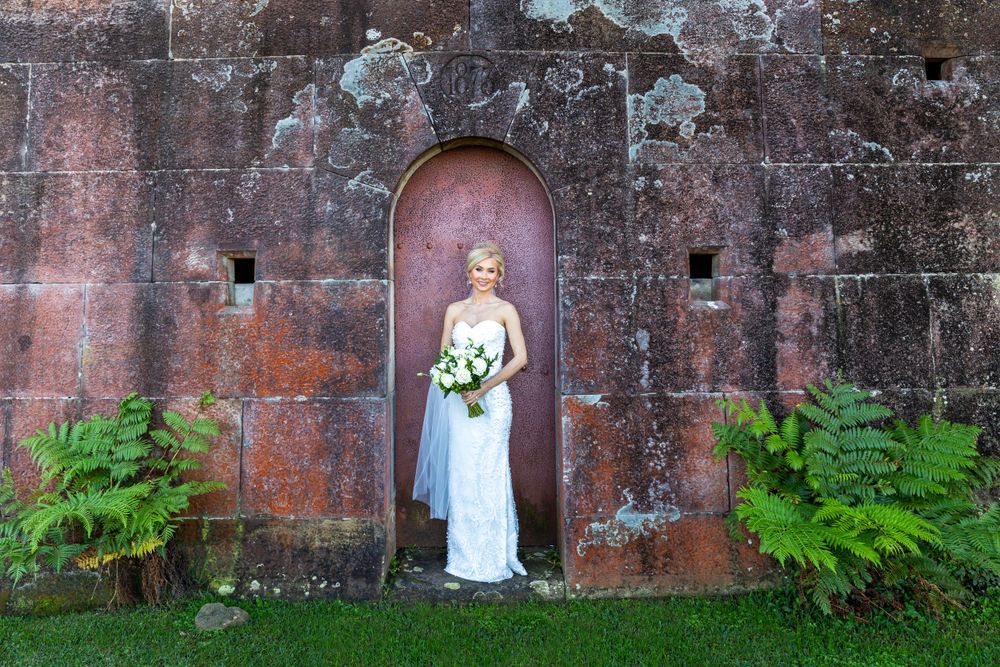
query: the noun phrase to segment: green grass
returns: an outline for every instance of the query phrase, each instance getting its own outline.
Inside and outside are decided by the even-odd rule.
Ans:
[[[183,601],[167,609],[140,608],[118,613],[82,613],[43,618],[0,617],[0,665],[295,665],[363,664],[664,665],[763,665],[767,667],[790,665],[1000,665],[1000,590],[983,597],[964,611],[948,612],[941,621],[909,611],[902,621],[881,615],[864,622],[825,617],[798,606],[793,595],[785,590],[728,598],[578,601],[559,604],[526,603],[512,606],[434,606],[424,605],[264,602],[241,602],[253,617],[249,625],[213,633],[198,633],[192,619],[205,599]]]

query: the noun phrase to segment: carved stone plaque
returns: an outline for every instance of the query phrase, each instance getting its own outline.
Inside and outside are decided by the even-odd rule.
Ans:
[[[457,102],[468,104],[483,101],[494,95],[498,88],[499,82],[499,73],[496,67],[491,61],[484,57],[476,55],[459,55],[448,62],[440,73],[440,83],[442,90],[447,97]]]

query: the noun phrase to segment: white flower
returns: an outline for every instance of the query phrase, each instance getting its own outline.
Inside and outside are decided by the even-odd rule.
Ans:
[[[443,372],[436,367],[431,369],[430,374],[432,381],[436,383],[440,377]]]
[[[459,384],[466,384],[472,381],[472,376],[469,370],[465,368],[459,368],[455,374],[455,378]]]
[[[477,375],[483,375],[486,371],[488,367],[487,362],[481,358],[477,358],[472,362],[473,370]]]
[[[455,383],[455,378],[452,374],[448,373],[442,373],[439,379],[440,385],[446,389],[451,387]]]

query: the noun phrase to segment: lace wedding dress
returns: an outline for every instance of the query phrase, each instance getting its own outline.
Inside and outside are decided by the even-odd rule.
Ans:
[[[493,582],[510,578],[512,573],[527,574],[516,554],[518,529],[509,464],[509,439],[512,417],[512,401],[507,383],[502,383],[485,394],[479,402],[485,413],[477,418],[468,418],[467,407],[456,393],[446,398],[450,431],[448,455],[448,483],[447,572],[461,578],[483,582]],[[460,320],[452,330],[453,344],[458,348],[482,344],[488,356],[498,355],[489,372],[490,377],[501,369],[506,331],[503,325],[493,320],[485,320],[474,326]]]

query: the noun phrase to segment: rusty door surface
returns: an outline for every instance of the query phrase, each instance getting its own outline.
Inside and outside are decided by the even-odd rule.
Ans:
[[[520,543],[532,546],[556,543],[555,416],[555,343],[554,228],[551,206],[543,185],[523,162],[499,149],[468,145],[443,152],[420,166],[404,187],[394,212],[393,251],[394,255],[395,425],[395,468],[397,545],[444,546],[446,522],[429,519],[427,506],[412,500],[412,489],[428,381],[416,373],[428,370],[436,355],[447,304],[469,296],[464,267],[467,252],[478,241],[491,240],[499,244],[506,257],[505,285],[497,291],[498,296],[513,303],[519,311],[529,356],[528,368],[509,381],[514,406],[510,450],[513,483],[520,524]],[[503,362],[512,356],[508,343]]]

